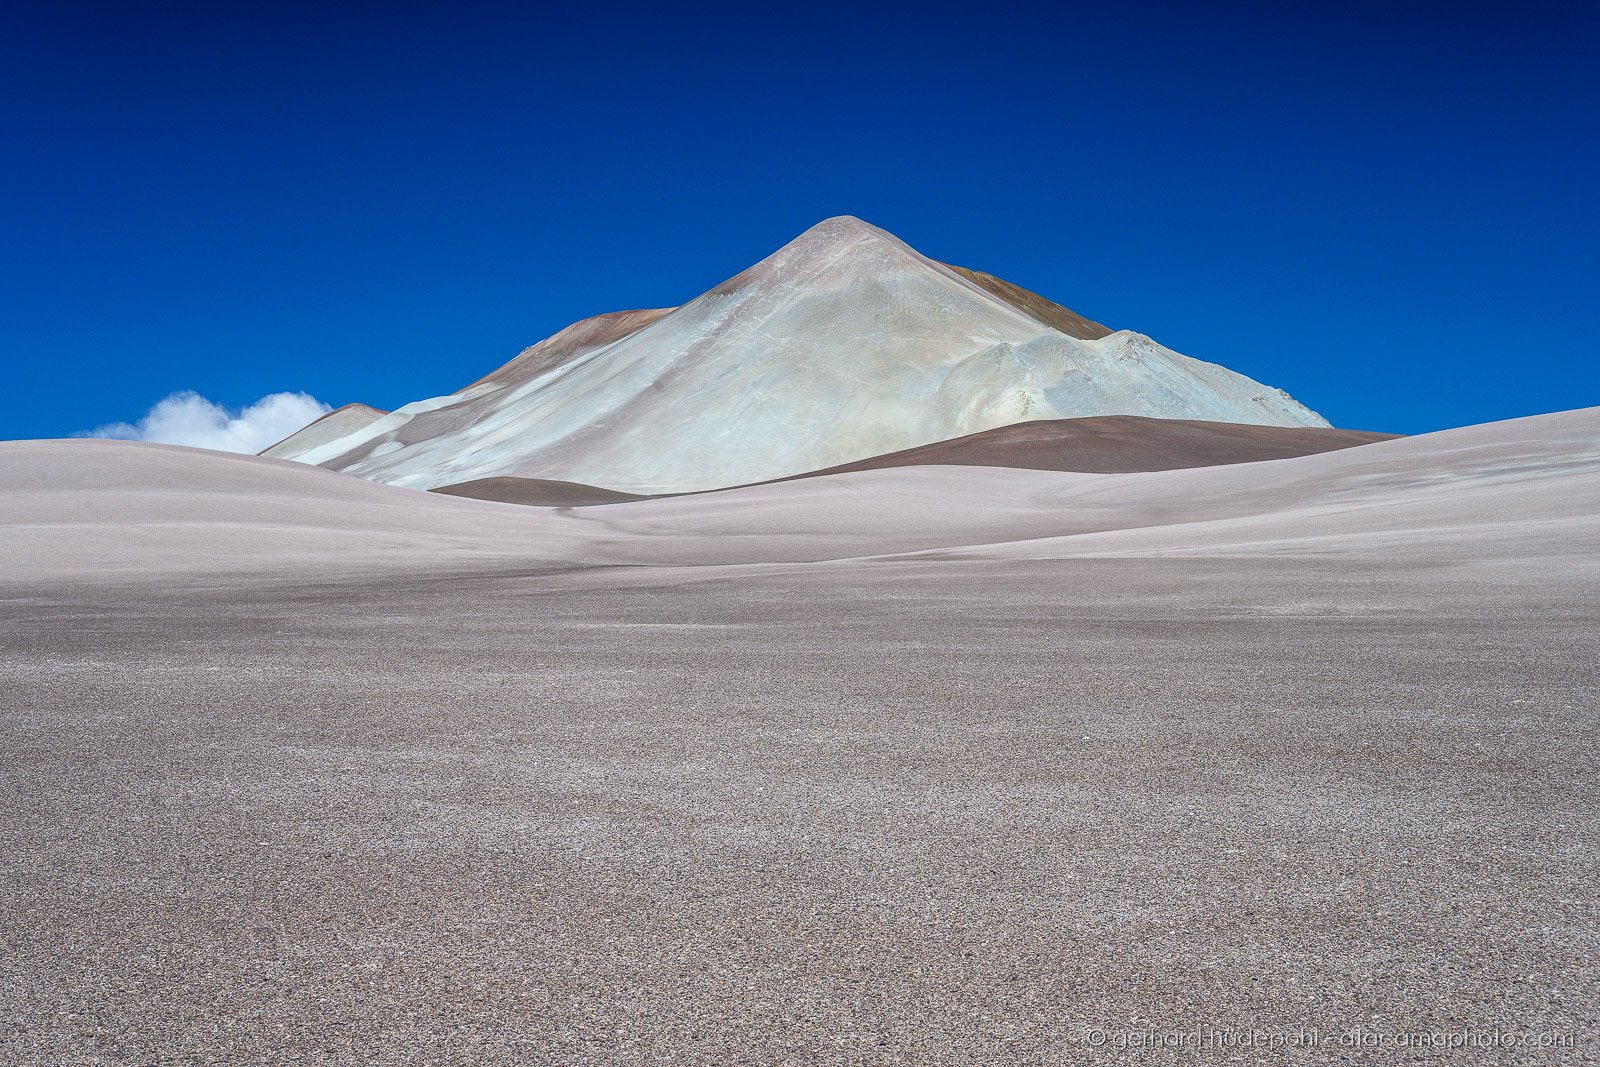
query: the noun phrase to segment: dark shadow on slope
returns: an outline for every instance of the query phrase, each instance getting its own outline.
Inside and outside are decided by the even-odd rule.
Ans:
[[[436,488],[429,491],[439,494],[518,504],[551,507],[580,507],[640,500],[648,497],[583,484],[554,480],[513,477],[489,477]]]
[[[1397,435],[1313,427],[1280,427],[1122,416],[1103,416],[1021,423],[776,480],[780,482],[836,474],[918,465],[988,466],[1084,473],[1131,473],[1235,464],[1306,456],[1392,439]],[[583,507],[651,498],[572,482],[513,477],[492,477],[436,488],[433,492],[502,502],[549,507]]]
[[[1128,473],[1211,466],[1298,457],[1392,439],[1395,435],[1318,427],[1282,427],[1124,416],[1102,416],[1063,420],[1049,420],[1021,423],[848,463],[799,476],[806,477],[915,465],[952,465],[989,466],[1088,473]]]

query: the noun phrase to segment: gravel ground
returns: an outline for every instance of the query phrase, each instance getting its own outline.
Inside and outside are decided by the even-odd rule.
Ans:
[[[1179,560],[931,561],[774,568],[704,582],[642,568],[307,586],[225,579],[91,589],[12,586],[0,604],[0,1061],[8,1063],[855,1063],[1310,1062],[1571,1063],[1600,1061],[1600,725],[1594,589],[1522,570],[1191,558]],[[1495,1030],[1546,1046],[1488,1046]]]

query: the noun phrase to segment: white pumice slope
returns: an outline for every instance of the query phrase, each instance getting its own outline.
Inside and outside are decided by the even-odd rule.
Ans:
[[[636,493],[696,491],[787,476],[1022,421],[1116,414],[1265,425],[1326,426],[1327,422],[1283,393],[1222,367],[1187,358],[1129,330],[1090,340],[1069,336],[877,228],[849,216],[817,225],[764,261],[676,310],[619,313],[578,323],[459,393],[413,403],[292,458],[396,485],[422,489],[499,475],[585,483]]]
[[[336,409],[313,421],[291,435],[258,453],[264,457],[290,460],[298,459],[308,451],[360,431],[387,413],[361,403],[352,403]]]

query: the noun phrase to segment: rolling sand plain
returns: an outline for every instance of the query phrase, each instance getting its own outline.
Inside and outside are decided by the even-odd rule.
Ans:
[[[337,1062],[902,1063],[1265,1061],[1259,1049],[1178,1047],[1170,1034],[1279,1034],[1282,1062],[1593,1062],[1600,1025],[1600,665],[1600,408],[1257,463],[1125,475],[916,465],[599,507],[544,509],[419,493],[286,462],[103,441],[0,443],[1,871],[0,1060],[31,1063]],[[1395,1051],[1395,1042],[1467,1030],[1523,1035],[1548,1046]],[[1339,1047],[1352,1031],[1387,1046]]]

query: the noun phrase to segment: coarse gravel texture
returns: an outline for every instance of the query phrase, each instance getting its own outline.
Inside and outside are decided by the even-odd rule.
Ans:
[[[1600,1059],[1600,408],[1265,462],[1136,475],[936,466],[845,474],[706,495],[574,509],[523,507],[402,490],[281,461],[119,441],[0,444],[0,1064],[567,1064],[1592,1063]]]
[[[1420,1062],[1594,1062],[1600,1010],[1600,801],[1593,596],[1448,568],[1187,559],[884,563],[802,567],[707,581],[569,572],[301,586],[253,581],[10,591],[0,610],[4,761],[0,1060],[10,1063],[967,1063],[1192,1062],[1189,1052],[1088,1048],[1093,1036],[1209,1027],[1388,1034],[1486,1027],[1575,1037],[1566,1050],[1478,1050]],[[1280,1054],[1280,1060],[1337,1061],[1326,1048]],[[1345,1062],[1396,1062],[1396,1053],[1355,1052]]]

